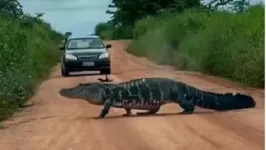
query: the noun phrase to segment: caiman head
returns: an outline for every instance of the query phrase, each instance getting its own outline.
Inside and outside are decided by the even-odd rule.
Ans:
[[[95,83],[83,83],[71,88],[64,88],[59,91],[59,92],[61,96],[73,99],[82,99],[87,101],[92,104],[97,105],[103,105],[105,101],[104,98],[104,89],[106,88],[110,88],[113,84]]]

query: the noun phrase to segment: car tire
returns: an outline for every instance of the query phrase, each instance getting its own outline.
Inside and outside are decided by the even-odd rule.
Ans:
[[[111,74],[111,70],[109,69],[102,69],[104,70],[100,70],[100,74]]]
[[[61,75],[65,77],[69,76],[69,71],[68,70],[63,68],[62,66],[61,68]]]

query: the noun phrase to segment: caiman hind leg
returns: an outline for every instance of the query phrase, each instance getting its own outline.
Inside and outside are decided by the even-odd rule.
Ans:
[[[125,108],[126,112],[126,113],[121,116],[131,116],[132,115],[131,110],[130,108]]]
[[[193,103],[189,101],[182,101],[179,103],[180,107],[182,107],[184,109],[182,113],[183,114],[192,114],[194,111],[195,107]]]
[[[179,102],[180,107],[182,107],[184,109],[182,113],[183,114],[192,114],[194,112],[195,108],[195,106],[194,106],[192,97],[185,95],[183,97]]]
[[[140,115],[148,115],[155,114],[159,111],[160,107],[157,107],[153,108],[145,112],[138,112],[135,114]]]

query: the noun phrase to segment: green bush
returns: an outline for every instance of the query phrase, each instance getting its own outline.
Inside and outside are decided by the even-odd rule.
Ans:
[[[113,24],[106,22],[108,23],[100,23],[96,25],[94,30],[95,34],[101,37],[102,39],[107,40],[114,40],[127,39],[131,39],[132,37],[132,27],[117,26],[111,25]]]
[[[166,12],[161,13],[156,16],[157,17],[151,16],[149,16],[144,19],[139,20],[135,25],[134,29],[133,30],[133,39],[137,39],[141,36],[146,34],[148,31],[153,30],[158,27],[159,27],[165,23],[165,21],[167,21],[170,16],[171,18],[171,12],[170,14],[167,10]]]
[[[51,67],[55,65],[59,58],[59,54],[58,45],[61,39],[61,34],[56,32],[51,29],[50,25],[37,18],[26,16],[22,19],[16,19],[12,17],[7,17],[1,16],[0,19],[0,84],[0,120],[6,119],[9,116],[17,109],[23,107],[26,100],[28,98],[32,95],[34,86],[49,73]]]
[[[179,69],[200,71],[208,74],[217,75],[247,84],[253,86],[264,87],[264,8],[260,6],[253,6],[243,13],[215,12],[207,12],[195,9],[188,10],[182,13],[171,14],[167,17],[155,17],[139,21],[133,30],[135,39],[132,42],[129,48],[129,52],[133,53],[139,56],[144,56],[160,64],[168,64],[176,66]]]

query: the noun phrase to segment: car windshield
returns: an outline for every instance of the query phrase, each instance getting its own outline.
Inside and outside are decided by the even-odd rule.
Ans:
[[[76,39],[71,39],[69,40],[66,48],[70,50],[79,49],[93,49],[104,48],[104,45],[102,41],[100,40],[102,39],[96,38],[78,38]]]

